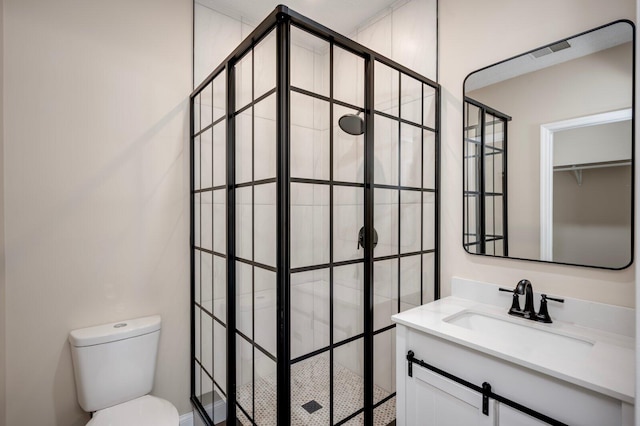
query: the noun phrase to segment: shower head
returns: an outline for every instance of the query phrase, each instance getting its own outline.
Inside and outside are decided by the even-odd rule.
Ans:
[[[360,117],[360,113],[356,114],[346,114],[342,116],[339,120],[339,125],[342,130],[347,133],[353,135],[362,135],[364,132],[364,120]]]

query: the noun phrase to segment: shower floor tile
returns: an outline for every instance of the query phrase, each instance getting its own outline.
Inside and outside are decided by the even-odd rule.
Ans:
[[[292,402],[291,425],[296,426],[311,425],[320,425],[324,426],[329,424],[330,395],[329,354],[324,353],[292,365],[291,370],[291,384]],[[334,424],[347,417],[362,407],[364,385],[362,377],[335,362],[334,367]],[[263,378],[256,377],[255,388],[255,424],[262,426],[276,426],[276,383],[274,374]],[[375,409],[374,426],[386,426],[395,421],[395,397]],[[238,388],[237,397],[238,403],[247,410],[251,407],[252,387],[250,383]],[[378,401],[390,395],[387,391],[374,385],[374,400]],[[344,424],[347,425],[363,425],[363,416],[360,414]],[[316,410],[310,413],[303,407],[311,401],[315,401]],[[317,408],[316,403],[322,407]]]

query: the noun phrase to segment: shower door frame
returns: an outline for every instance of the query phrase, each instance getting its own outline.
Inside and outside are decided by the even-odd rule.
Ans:
[[[236,418],[236,310],[235,231],[236,227],[235,208],[235,88],[234,65],[272,30],[276,31],[276,234],[277,238],[276,259],[277,371],[277,425],[291,424],[291,334],[290,199],[291,178],[290,171],[290,118],[291,68],[290,59],[291,25],[297,27],[363,58],[364,62],[364,115],[365,119],[364,148],[364,270],[364,406],[354,414],[363,413],[365,425],[373,425],[373,410],[395,394],[374,405],[374,366],[373,362],[374,340],[373,310],[374,306],[373,278],[374,268],[374,195],[374,173],[374,85],[374,65],[377,61],[420,82],[433,88],[435,92],[435,128],[430,130],[434,134],[435,156],[434,221],[434,249],[427,252],[434,254],[434,299],[440,299],[440,211],[440,88],[439,84],[331,30],[324,26],[281,5],[276,8],[190,95],[190,199],[191,361],[191,403],[205,423],[210,421],[195,391],[195,249],[195,211],[194,140],[194,100],[221,73],[226,73],[226,185],[226,304],[226,379],[227,419]],[[391,189],[403,190],[399,183]],[[391,325],[378,332],[396,327]],[[398,116],[397,121],[402,124],[403,119]],[[349,415],[342,423],[354,417]]]

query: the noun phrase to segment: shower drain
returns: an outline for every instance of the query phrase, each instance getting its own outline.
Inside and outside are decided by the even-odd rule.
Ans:
[[[322,407],[317,401],[313,400],[310,401],[302,405],[302,409],[303,408],[310,414],[311,414],[318,410],[322,408]]]

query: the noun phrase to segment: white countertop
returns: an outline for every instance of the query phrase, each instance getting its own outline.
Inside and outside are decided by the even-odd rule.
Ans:
[[[540,323],[508,315],[509,303],[501,307],[452,296],[392,316],[393,321],[411,328],[461,345],[504,360],[632,404],[634,403],[635,360],[634,339],[625,335],[556,320],[551,324]],[[508,335],[478,332],[444,321],[455,315],[470,311],[486,316],[566,336],[593,343],[586,353],[579,356],[569,356],[549,348],[531,351],[511,341]],[[550,304],[551,315],[553,318],[553,309]]]

